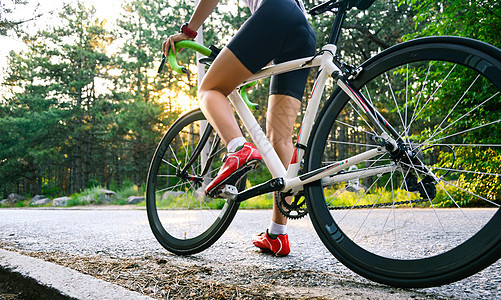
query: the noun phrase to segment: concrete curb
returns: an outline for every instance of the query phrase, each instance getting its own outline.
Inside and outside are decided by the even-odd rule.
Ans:
[[[63,295],[79,299],[99,299],[103,300],[112,299],[153,299],[139,293],[131,291],[117,285],[109,283],[91,276],[80,273],[72,269],[27,256],[18,253],[0,249],[0,266],[35,280],[42,285],[56,289]]]

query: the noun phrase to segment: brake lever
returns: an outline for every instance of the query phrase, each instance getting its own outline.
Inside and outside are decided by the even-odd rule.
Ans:
[[[165,54],[162,54],[162,57],[160,65],[158,69],[158,74],[160,74],[161,73],[163,69],[165,64],[166,58]]]

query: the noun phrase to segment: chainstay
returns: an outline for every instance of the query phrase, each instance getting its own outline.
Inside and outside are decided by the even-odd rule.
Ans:
[[[402,201],[396,202],[392,202],[368,205],[345,206],[343,206],[329,207],[329,210],[335,210],[352,209],[356,209],[375,208],[384,207],[401,205],[408,204],[417,204],[427,202],[430,200],[428,199],[417,199],[419,200]]]

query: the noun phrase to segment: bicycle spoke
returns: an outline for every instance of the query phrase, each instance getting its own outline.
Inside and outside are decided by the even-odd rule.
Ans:
[[[494,95],[490,97],[486,100],[469,111],[465,114],[464,114],[459,118],[438,132],[436,131],[440,129],[440,128],[443,123],[450,114],[459,103],[459,100],[454,107],[449,113],[447,116],[442,122],[436,129],[434,133],[426,140],[421,144],[425,144],[428,142],[433,138],[439,134],[443,132],[467,116],[478,108],[482,106],[489,101],[499,94],[499,92]],[[460,101],[463,99],[461,97]],[[466,95],[466,93],[462,96]]]
[[[406,64],[406,75],[405,94],[405,116],[404,121],[405,121],[403,125],[404,129],[407,128],[408,109],[408,100],[409,75],[409,66],[410,65]],[[404,130],[403,135],[408,138],[407,139],[406,141],[409,142],[408,132]]]
[[[412,123],[415,117],[417,120],[416,111],[419,106],[421,99],[422,98],[424,93],[423,92],[427,83],[428,83],[428,77],[430,74],[432,63],[430,60],[428,63],[428,69],[427,69],[425,77],[421,85],[421,88],[418,94],[417,100],[412,114],[409,122],[407,126],[404,130],[405,131],[406,131],[410,128]],[[408,69],[408,63],[406,66],[407,66]]]
[[[421,242],[423,241],[423,237],[422,236],[421,231],[418,227],[418,224],[414,209],[414,206],[412,202],[411,197],[409,190],[409,188],[405,179],[408,175],[410,171],[410,169],[407,169],[406,175],[400,167],[400,173],[402,174],[402,178],[404,178],[404,180],[402,180],[405,186],[405,188],[407,195],[407,199],[408,199],[412,214],[412,215],[414,222],[415,232],[417,232],[421,241],[420,245],[424,245],[425,243]]]
[[[176,185],[172,186],[162,189],[156,190],[155,193],[165,192],[165,191],[169,190],[173,191],[178,187],[185,185],[185,184],[186,183],[182,182]]]
[[[456,143],[441,144],[433,143],[433,146],[449,146],[466,147],[501,147],[501,144],[454,144]]]
[[[176,154],[170,145],[169,144],[169,148],[173,156],[176,161],[177,165],[179,166],[180,164],[179,159],[178,161],[177,156]],[[171,164],[164,159],[162,159],[162,161],[164,161],[166,163]],[[176,166],[173,167],[176,168]],[[172,164],[171,166],[173,166]]]
[[[493,121],[486,124],[485,124],[472,128],[453,134],[443,137],[437,139],[429,142],[432,144],[435,144],[435,142],[446,139],[452,137],[456,136],[469,132],[494,124],[501,122],[501,118],[500,120]]]
[[[348,209],[346,213],[339,221],[340,224],[344,219],[350,212],[361,200],[367,193],[377,182],[380,178],[379,178],[365,191],[364,192],[352,206]]]
[[[448,185],[450,185],[463,191],[469,194],[485,201],[497,207],[501,207],[501,205],[494,202],[472,192],[462,188],[452,183],[446,181],[442,181],[444,182]]]
[[[359,111],[358,109],[353,106],[352,101],[349,101],[349,104],[352,108],[363,121],[372,131],[373,133],[376,132],[364,117]]]
[[[359,227],[353,238],[355,240],[366,221],[368,217],[371,213],[376,205],[378,200],[381,198],[379,196],[374,203],[371,208],[366,215],[362,223]],[[394,172],[392,171],[389,179],[385,185],[385,188],[388,184],[388,183],[392,182],[392,180]],[[379,179],[379,177],[370,188],[368,188],[369,191]],[[356,202],[360,201],[365,194],[360,197],[360,199]]]
[[[360,129],[354,126],[338,120],[336,120],[336,123],[339,123],[347,127],[357,130],[358,130]],[[368,134],[372,135],[375,133],[373,132],[375,131],[371,132],[364,130],[360,131],[363,132],[364,132]]]
[[[409,128],[411,127],[413,122],[418,118],[420,114],[428,104],[433,97],[438,91],[442,86],[444,82],[445,82],[456,67],[458,65],[454,65],[445,78],[441,81],[437,87],[429,97],[425,104],[423,105],[417,114],[413,117],[409,123]]]
[[[447,195],[449,198],[454,204],[468,220],[472,225],[476,227],[476,226],[465,213],[461,207],[449,193],[443,186],[441,183],[442,181],[437,178],[436,177],[434,174],[428,174],[423,171],[417,169],[413,166],[410,166],[414,168],[417,177],[420,182],[422,179],[419,175],[419,173],[421,173],[425,175],[431,175],[434,180],[437,184],[439,184],[442,189]],[[426,188],[425,191],[427,198],[431,198],[426,191]]]
[[[385,73],[386,83],[387,81],[388,87],[389,89],[391,94],[391,98],[392,98],[395,105],[396,111],[397,109],[398,117],[399,115],[403,127],[405,128],[405,123],[400,112],[395,95],[387,73]],[[405,135],[405,132],[404,133]]]
[[[372,147],[376,148],[380,146],[379,145],[367,144],[357,143],[349,142],[345,142],[332,140],[328,140],[327,142],[339,144],[352,145],[363,146],[368,147]]]
[[[452,108],[453,109],[450,109],[447,115],[443,118],[441,123],[435,128],[435,132],[431,134],[430,139],[434,137],[436,135],[436,131],[440,129],[445,121],[446,121],[451,114],[456,108],[463,100],[466,95],[470,90],[471,88],[476,82],[480,76],[481,75],[477,75],[477,76],[470,85],[460,98],[458,100]]]
[[[497,173],[482,172],[476,171],[471,171],[458,169],[454,169],[437,167],[432,167],[435,169],[440,170],[457,172],[473,174],[482,175],[494,176],[498,177],[501,176],[501,174]]]
[[[432,207],[434,213],[437,220],[437,221],[445,234],[446,241],[448,239],[447,232],[443,224],[442,225],[442,221],[438,215],[438,213],[432,201],[432,197],[428,194],[428,192],[425,188],[424,190],[426,198],[427,199],[429,199],[430,206]],[[410,167],[414,172],[416,176],[421,183],[422,179],[419,175],[418,170],[411,160],[411,165],[406,164],[402,162],[403,165],[406,165]],[[424,162],[420,161],[418,161],[422,164]],[[422,172],[423,174],[427,175],[429,175],[423,172]]]

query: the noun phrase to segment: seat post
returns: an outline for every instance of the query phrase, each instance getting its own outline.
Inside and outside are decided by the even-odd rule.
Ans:
[[[348,1],[342,1],[339,6],[334,21],[333,26],[331,29],[330,37],[329,38],[328,43],[331,44],[337,45],[341,32],[342,25],[345,18],[348,6]]]

